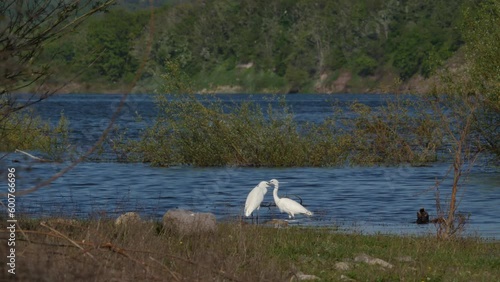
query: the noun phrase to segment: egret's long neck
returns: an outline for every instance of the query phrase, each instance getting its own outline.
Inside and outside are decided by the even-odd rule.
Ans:
[[[273,195],[275,202],[279,201],[280,199],[278,196],[278,184],[276,184],[274,189],[273,191]]]
[[[260,190],[262,190],[263,194],[266,194],[268,190],[267,187],[264,187]]]

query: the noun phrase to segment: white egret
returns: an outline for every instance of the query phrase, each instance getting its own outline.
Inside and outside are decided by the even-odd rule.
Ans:
[[[280,212],[284,212],[288,214],[290,218],[294,218],[296,213],[297,214],[305,214],[309,216],[313,216],[313,213],[307,209],[297,202],[289,198],[279,198],[278,193],[279,185],[279,181],[275,179],[273,179],[268,182],[274,185],[273,196],[277,207],[279,208]]]
[[[248,217],[252,214],[255,209],[259,210],[265,194],[267,193],[267,189],[269,186],[269,182],[265,181],[261,181],[248,195],[246,201],[244,211],[246,217]],[[258,221],[258,213],[257,215],[257,223]]]

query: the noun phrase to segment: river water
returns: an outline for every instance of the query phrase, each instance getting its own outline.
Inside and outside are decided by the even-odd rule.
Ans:
[[[435,182],[444,177],[450,167],[447,163],[435,163],[425,167],[413,167],[409,166],[387,167],[312,168],[306,167],[284,168],[246,168],[230,167],[212,168],[178,167],[161,168],[139,163],[122,163],[114,161],[109,157],[96,157],[80,164],[48,186],[28,195],[18,197],[16,203],[18,212],[32,216],[65,216],[84,217],[102,215],[114,217],[124,212],[137,211],[144,217],[159,219],[169,209],[178,208],[214,213],[219,220],[234,220],[241,215],[247,193],[260,181],[275,178],[283,182],[280,186],[280,195],[302,200],[304,205],[315,214],[311,217],[298,216],[289,223],[293,225],[336,227],[342,230],[366,233],[417,234],[434,234],[437,228],[433,225],[414,225],[417,210],[424,206],[432,217],[436,216]],[[106,127],[122,96],[82,94],[56,96],[37,105],[35,109],[44,118],[56,123],[62,111],[70,121],[71,141],[81,152],[91,147]],[[500,174],[498,168],[487,166],[481,163],[474,168],[463,187],[459,196],[459,212],[470,215],[470,221],[466,227],[466,234],[490,238],[500,239]],[[286,96],[287,105],[291,107],[298,121],[320,121],[332,113],[332,105],[346,107],[355,100],[371,107],[381,106],[389,96],[376,95],[312,95],[295,94]],[[2,176],[6,174],[6,167],[15,167],[17,171],[17,186],[20,191],[48,178],[71,163],[37,163],[19,154],[10,154],[1,160]],[[127,126],[129,136],[137,136],[140,130],[153,120],[156,113],[152,96],[144,95],[130,95],[116,124]],[[259,212],[261,222],[275,218],[287,220],[287,214],[280,214],[276,207],[269,205],[274,201],[270,189]],[[219,95],[223,101],[241,101],[249,99],[263,104],[272,103],[276,107],[279,102],[266,95]],[[445,206],[449,198],[450,180],[446,180],[440,185],[441,205]]]

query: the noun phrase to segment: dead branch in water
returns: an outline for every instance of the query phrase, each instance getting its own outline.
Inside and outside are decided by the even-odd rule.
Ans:
[[[25,155],[40,162],[54,162],[51,160],[45,159],[37,157],[31,154],[21,150],[17,149],[15,151],[16,153],[20,153]]]

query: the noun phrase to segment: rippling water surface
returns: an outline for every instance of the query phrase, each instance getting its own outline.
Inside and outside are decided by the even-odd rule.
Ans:
[[[202,212],[213,212],[220,220],[233,219],[241,214],[247,193],[260,181],[275,178],[281,181],[279,193],[293,198],[300,197],[307,208],[314,212],[313,218],[298,216],[290,223],[300,225],[327,226],[338,226],[343,229],[369,233],[424,234],[436,232],[434,225],[414,225],[417,210],[422,207],[426,208],[432,217],[436,215],[434,185],[448,170],[448,164],[436,164],[426,167],[360,167],[338,168],[202,168],[183,167],[155,168],[146,164],[105,162],[84,162],[48,186],[26,196],[17,197],[19,212],[38,216],[55,215],[87,216],[96,213],[105,213],[110,216],[129,211],[137,211],[146,217],[160,218],[168,209],[179,208]],[[476,167],[470,176],[460,197],[459,211],[470,214],[470,223],[467,227],[467,234],[500,239],[500,175],[497,168]],[[116,95],[67,95],[53,98],[38,107],[39,112],[52,120],[56,120],[62,109],[70,120],[73,140],[88,147],[106,125],[120,98]],[[17,181],[18,189],[27,188],[47,178],[69,164],[35,163],[18,155],[11,155],[1,161],[3,167],[16,167],[18,171]],[[289,103],[302,120],[319,120],[331,111],[331,104],[325,101],[332,98],[323,95],[291,95]],[[150,97],[138,95],[131,97],[119,122],[137,130],[148,124],[154,115],[154,105]],[[273,218],[287,219],[287,214],[280,214],[276,207],[261,207],[260,214],[261,221]],[[359,95],[355,99],[374,107],[381,105],[384,101],[377,95]],[[448,200],[450,183],[445,181],[440,187],[442,205]],[[349,103],[354,98],[340,95],[334,97],[342,103]],[[273,203],[272,192],[270,188],[263,203]],[[143,117],[138,123],[133,116],[138,114]],[[255,95],[253,99],[265,101],[264,97]],[[242,94],[229,99],[246,99]],[[20,163],[13,163],[11,159],[21,159]]]

